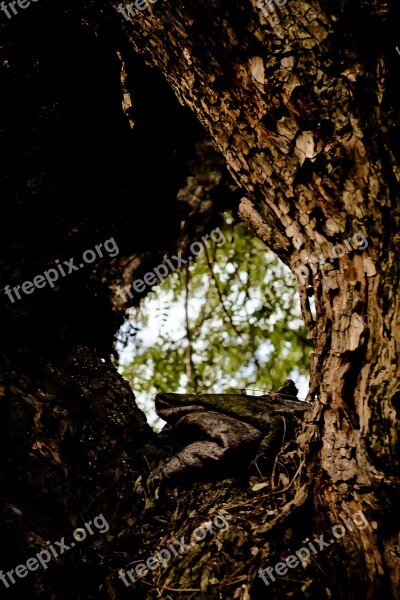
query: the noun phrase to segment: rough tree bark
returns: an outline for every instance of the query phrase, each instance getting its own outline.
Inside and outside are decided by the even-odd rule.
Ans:
[[[112,523],[111,539],[58,563],[55,569],[35,575],[34,588],[40,598],[120,598],[133,594],[114,582],[120,554],[137,558],[161,540],[157,528],[180,510],[173,535],[188,535],[213,505],[234,510],[249,503],[239,483],[229,480],[217,490],[202,484],[190,486],[186,504],[175,491],[143,512],[143,490],[137,480],[146,472],[145,457],[158,457],[156,440],[111,361],[112,341],[124,308],[115,290],[161,260],[164,253],[185,246],[217,221],[217,190],[234,206],[236,199],[223,185],[222,167],[201,169],[202,150],[194,146],[205,138],[188,112],[178,107],[167,85],[204,126],[243,193],[239,214],[294,272],[302,273],[312,257],[331,255],[331,248],[361,229],[369,241],[368,249],[344,255],[327,268],[313,267],[307,282],[298,277],[303,310],[314,344],[310,396],[315,402],[299,440],[307,465],[306,485],[278,516],[264,525],[267,499],[247,513],[237,515],[220,550],[191,550],[162,583],[164,598],[183,588],[189,597],[230,598],[239,585],[242,598],[319,597],[352,598],[399,597],[400,524],[395,511],[399,496],[398,422],[400,406],[399,360],[399,263],[395,253],[399,237],[399,93],[394,79],[400,63],[396,2],[344,0],[340,3],[292,0],[266,17],[250,0],[238,6],[219,0],[171,2],[156,3],[127,22],[117,10],[117,0],[100,9],[91,2],[66,6],[33,5],[6,27],[1,72],[8,89],[1,115],[5,153],[2,198],[11,215],[2,223],[2,287],[33,279],[59,259],[68,259],[114,235],[121,251],[118,258],[62,280],[55,290],[38,290],[14,304],[2,297],[0,334],[3,342],[1,480],[4,491],[3,541],[8,549],[8,569],[25,560],[80,522],[103,511]],[[320,559],[326,576],[315,586],[288,580],[268,590],[257,579],[255,572],[291,541],[318,533],[361,508],[372,526],[346,537]],[[188,157],[195,161],[201,186],[186,182]],[[201,207],[175,201],[180,189],[185,199],[195,190]],[[141,586],[136,597],[153,597],[153,588]],[[18,586],[33,596],[32,584],[23,579]],[[209,588],[216,571],[223,585]],[[259,547],[258,564],[251,550],[254,543]],[[309,306],[311,293],[315,300],[315,315]],[[159,73],[145,69],[143,59]],[[250,521],[254,536],[246,535]]]
[[[394,2],[307,2],[292,0],[284,7],[264,13],[255,3],[245,2],[238,6],[220,2],[166,4],[156,8],[146,18],[134,17],[125,27],[133,48],[160,69],[180,100],[194,111],[224,156],[231,173],[245,193],[239,212],[255,231],[297,274],[314,257],[331,255],[330,248],[361,229],[369,240],[368,250],[343,255],[327,269],[316,268],[306,282],[299,279],[303,309],[315,346],[311,367],[310,397],[316,400],[300,441],[309,461],[317,523],[336,523],[339,515],[362,509],[374,526],[363,531],[361,545],[343,540],[340,556],[332,563],[332,572],[340,573],[335,597],[364,593],[368,598],[384,592],[398,597],[399,569],[399,529],[391,520],[399,498],[398,417],[400,363],[398,359],[399,319],[399,265],[397,249],[399,234],[399,148],[395,138],[399,131],[399,92],[394,79],[399,67],[398,33],[394,26],[400,10]],[[312,317],[308,297],[314,293],[316,315]]]

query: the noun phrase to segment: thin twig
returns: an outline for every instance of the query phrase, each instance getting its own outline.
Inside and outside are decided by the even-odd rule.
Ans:
[[[193,349],[192,345],[193,341],[189,318],[189,284],[190,278],[189,265],[187,265],[185,272],[185,310],[186,332],[186,336],[188,344],[187,351],[187,359],[186,363],[187,371],[188,383],[192,386],[195,393],[197,392],[198,386],[197,378],[194,364],[193,359]]]
[[[203,241],[203,245],[205,253],[207,263],[210,273],[212,279],[215,285],[218,297],[222,307],[223,311],[227,317],[233,329],[239,338],[242,334],[238,330],[233,322],[232,317],[225,305],[223,299],[219,284],[216,277],[214,272],[213,265],[210,260],[208,253],[207,248]]]
[[[143,583],[148,586],[169,591],[180,592],[200,592],[203,591],[199,588],[184,588],[180,589],[161,586],[160,585],[152,584],[141,579],[141,583]]]
[[[296,478],[301,469],[305,463],[305,459],[303,459],[300,463],[300,464],[295,474],[290,482],[287,486],[286,488],[281,489],[276,492],[275,491],[272,493],[282,493],[289,490]]]
[[[223,583],[215,587],[218,587],[216,588],[226,587],[237,584],[238,583],[247,579],[247,575],[245,575],[236,580],[232,582]]]

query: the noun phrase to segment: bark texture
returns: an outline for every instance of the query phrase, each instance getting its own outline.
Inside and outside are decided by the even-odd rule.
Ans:
[[[398,598],[398,524],[393,524],[393,512],[399,500],[398,418],[399,378],[399,265],[397,248],[399,236],[399,148],[395,137],[399,132],[399,93],[394,80],[399,67],[398,34],[393,24],[400,14],[395,2],[307,2],[291,0],[284,7],[272,9],[266,17],[256,3],[246,2],[238,6],[220,2],[163,4],[125,24],[132,47],[160,69],[181,102],[192,108],[226,159],[231,174],[245,193],[239,212],[257,234],[299,275],[307,264],[310,276],[299,278],[303,308],[315,345],[311,368],[311,398],[317,400],[300,441],[309,461],[317,524],[335,524],[339,517],[363,509],[371,523],[358,540],[344,540],[339,555],[331,559],[330,574],[341,572],[334,597],[375,597],[383,592]],[[318,256],[332,257],[332,247],[361,230],[368,240],[368,248],[346,253],[324,268],[311,263]],[[314,295],[315,313],[310,310],[310,295]]]
[[[59,281],[54,289],[38,290],[13,304],[2,294],[0,329],[4,359],[1,373],[3,536],[10,569],[101,510],[113,525],[107,536],[41,572],[8,591],[49,599],[139,597],[258,598],[399,598],[400,551],[398,430],[400,405],[399,341],[399,93],[396,80],[399,67],[398,5],[393,1],[290,1],[266,14],[254,3],[159,1],[126,22],[114,1],[100,8],[92,2],[50,5],[39,2],[12,19],[4,29],[1,77],[8,89],[3,98],[1,140],[4,152],[1,198],[9,214],[2,222],[1,286],[19,284],[113,236],[120,249],[119,255]],[[160,263],[166,253],[182,249],[218,223],[218,208],[237,205],[237,195],[225,172],[221,154],[241,194],[240,215],[298,276],[303,312],[315,345],[312,361],[310,399],[315,401],[296,447],[287,448],[266,488],[253,489],[239,479],[227,479],[221,485],[188,484],[186,497],[179,488],[146,494],[141,479],[158,450],[155,438],[112,362],[112,342],[126,307],[115,290]],[[267,588],[257,576],[257,568],[272,565],[293,548],[361,509],[371,525],[345,537],[299,571]],[[117,577],[117,572],[165,547],[172,536],[190,539],[194,529],[219,510],[226,514],[231,527],[199,545],[194,542],[186,556],[128,590]],[[333,247],[362,230],[369,246],[345,254],[323,268],[314,259],[331,257]],[[219,154],[212,152],[199,120]]]

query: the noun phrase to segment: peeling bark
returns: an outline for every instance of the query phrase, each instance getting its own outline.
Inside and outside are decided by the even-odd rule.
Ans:
[[[190,535],[194,512],[205,521],[212,510],[225,509],[232,517],[229,533],[201,550],[197,548],[156,580],[165,595],[195,586],[197,597],[271,597],[399,598],[399,523],[395,513],[399,495],[398,411],[400,406],[399,347],[399,264],[396,250],[399,242],[399,94],[395,82],[399,66],[398,7],[394,1],[325,2],[292,0],[266,17],[253,1],[238,6],[215,0],[194,3],[157,2],[127,23],[118,11],[116,0],[100,9],[90,2],[65,10],[61,3],[18,18],[21,29],[6,28],[1,73],[10,88],[2,114],[8,118],[2,142],[6,147],[2,196],[12,215],[3,224],[2,285],[19,283],[46,270],[55,259],[69,258],[110,236],[110,224],[122,251],[117,259],[15,304],[1,305],[1,335],[5,351],[2,410],[4,417],[2,484],[6,487],[4,537],[10,549],[9,565],[12,569],[25,553],[40,549],[46,539],[58,539],[98,493],[98,510],[108,509],[125,483],[135,491],[122,492],[121,508],[113,532],[115,553],[136,561],[177,534]],[[193,237],[218,220],[217,190],[228,205],[237,206],[218,157],[210,153],[194,120],[166,91],[166,84],[202,124],[241,190],[240,214],[253,230],[297,274],[304,317],[315,345],[312,357],[310,399],[315,400],[293,456],[296,494],[286,492],[280,475],[260,498],[233,479],[218,487],[198,483],[182,501],[181,491],[171,490],[159,501],[144,496],[139,477],[145,473],[141,453],[157,455],[157,448],[130,391],[111,365],[112,340],[125,308],[114,291],[161,262],[166,251],[184,250]],[[102,547],[101,558],[94,548],[85,551],[83,565],[91,565],[79,584],[68,577],[68,567],[60,563],[49,580],[43,571],[34,582],[39,598],[110,598],[130,596],[115,574],[125,564]],[[257,576],[258,567],[274,564],[285,552],[361,509],[371,524],[318,556],[318,562],[267,589]],[[319,257],[332,258],[332,249],[362,230],[369,247],[345,253],[327,266],[318,264]],[[135,450],[130,472],[109,470],[107,460],[127,461],[128,448]],[[141,582],[137,597],[156,597],[156,588]],[[90,475],[95,454],[105,471]],[[28,480],[30,497],[22,497]],[[54,511],[49,531],[48,509]],[[143,59],[159,74],[143,67]],[[70,568],[80,564],[75,554]]]
[[[181,102],[192,108],[225,158],[231,174],[246,194],[239,211],[244,221],[298,274],[308,268],[309,277],[298,277],[303,308],[315,347],[312,357],[310,398],[317,399],[300,440],[309,460],[317,526],[336,523],[339,512],[347,515],[361,508],[375,526],[362,532],[361,547],[344,541],[334,570],[341,573],[333,592],[336,598],[358,597],[357,585],[368,598],[383,592],[397,598],[398,523],[387,530],[388,515],[392,515],[399,498],[398,421],[397,408],[400,380],[397,341],[399,337],[399,266],[396,249],[399,233],[399,152],[395,137],[399,130],[399,94],[394,84],[399,65],[398,35],[391,23],[399,16],[395,2],[316,3],[292,0],[266,17],[252,2],[237,5],[172,3],[153,8],[144,18],[134,18],[124,26],[133,48],[161,71]],[[360,231],[368,238],[368,248],[344,253],[324,269],[311,263],[316,256],[332,257],[332,247]],[[316,314],[313,319],[308,299],[313,294]]]

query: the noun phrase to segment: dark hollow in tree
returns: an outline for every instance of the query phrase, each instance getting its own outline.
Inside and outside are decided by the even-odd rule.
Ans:
[[[179,593],[200,598],[232,598],[239,587],[243,597],[265,598],[266,589],[256,570],[278,561],[293,546],[336,525],[340,519],[362,510],[370,526],[342,539],[291,578],[274,582],[273,597],[399,598],[399,367],[399,87],[399,7],[395,0],[291,1],[267,18],[252,2],[234,3],[206,0],[157,3],[129,22],[122,17],[114,0],[101,7],[88,0],[80,2],[37,3],[2,24],[1,193],[3,212],[1,239],[1,289],[23,283],[52,266],[115,236],[120,255],[63,279],[55,289],[42,289],[13,304],[2,293],[0,310],[2,346],[0,476],[3,492],[1,538],[6,557],[0,568],[10,570],[101,511],[111,524],[109,535],[83,544],[47,569],[30,574],[3,592],[42,598],[124,598],[133,593],[118,580],[117,569],[149,555],[171,535],[187,537],[215,509],[225,507],[232,524],[221,541],[193,548],[156,581],[136,584],[136,597],[153,598],[159,584],[164,598]],[[254,231],[294,272],[359,230],[367,237],[368,249],[346,253],[326,269],[315,268],[306,281],[299,281],[303,312],[314,346],[310,373],[312,406],[295,447],[288,448],[280,466],[296,465],[294,481],[272,479],[262,502],[240,481],[222,480],[219,487],[194,483],[182,496],[177,489],[160,498],[147,498],[142,479],[160,457],[157,439],[134,402],[132,391],[116,370],[112,343],[126,308],[114,291],[158,265],[165,253],[185,248],[219,223],[219,210],[239,204],[225,167],[242,193],[238,212]],[[189,174],[199,181],[199,205],[176,201]],[[217,165],[222,177],[208,177],[199,148]],[[195,161],[195,173],[186,166]]]

